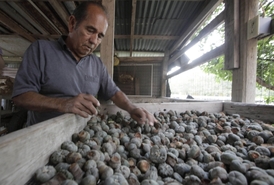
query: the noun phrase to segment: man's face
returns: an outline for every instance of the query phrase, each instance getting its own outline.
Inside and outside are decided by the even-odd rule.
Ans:
[[[76,21],[74,16],[71,16],[69,20],[69,40],[67,43],[70,49],[78,61],[81,58],[90,54],[94,51],[101,42],[106,32],[108,25],[107,19],[104,13],[101,9],[96,6],[89,6],[88,9],[87,17],[81,22],[76,26]]]

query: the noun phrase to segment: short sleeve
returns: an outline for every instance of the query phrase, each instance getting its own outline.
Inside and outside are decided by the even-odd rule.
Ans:
[[[99,94],[99,96],[106,100],[108,100],[113,96],[114,96],[116,92],[120,90],[115,83],[108,73],[108,72],[105,66],[103,64],[103,71],[102,69],[101,80],[102,78]]]
[[[29,91],[39,92],[40,88],[41,70],[41,66],[43,62],[43,61],[42,57],[38,57],[41,55],[40,52],[39,42],[37,41],[32,44],[29,47],[26,51],[23,57],[23,61],[22,61],[18,70],[15,78],[13,90],[12,97],[14,97]]]

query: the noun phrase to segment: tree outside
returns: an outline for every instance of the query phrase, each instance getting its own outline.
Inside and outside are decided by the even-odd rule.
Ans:
[[[215,59],[200,66],[171,78],[169,81],[171,89],[171,97],[176,97],[185,98],[189,94],[198,98],[196,99],[202,99],[231,100],[231,90],[232,72],[229,70],[223,70],[224,64],[224,56]],[[256,103],[265,103],[270,104],[274,103],[274,35],[269,37],[265,38],[258,41],[257,78]],[[223,24],[187,52],[185,53],[191,55],[191,52],[195,53],[196,58],[197,57],[224,43],[224,24]],[[274,0],[260,0],[259,11],[261,17],[274,17]],[[213,14],[207,21],[205,25],[207,24],[223,10],[224,6],[223,3]]]

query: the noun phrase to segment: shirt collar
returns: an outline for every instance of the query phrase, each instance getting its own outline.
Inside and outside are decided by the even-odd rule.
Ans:
[[[63,35],[59,37],[58,42],[62,47],[64,49],[66,49],[70,51],[71,52],[67,46],[65,40],[66,40],[68,36],[64,35]],[[91,53],[91,54],[84,57],[81,59],[86,58],[93,55],[93,53]]]

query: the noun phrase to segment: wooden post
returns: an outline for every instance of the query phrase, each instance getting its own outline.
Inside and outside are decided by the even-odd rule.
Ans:
[[[248,22],[251,18],[255,17],[258,13],[258,6],[259,0],[239,0],[239,19],[240,33],[239,31],[240,36],[239,45],[240,45],[239,52],[239,69],[233,69],[232,92],[232,101],[236,102],[255,103],[256,80],[257,58],[257,40],[253,39],[247,40],[247,28]]]
[[[161,93],[161,97],[166,97],[166,92],[167,78],[168,66],[169,54],[169,50],[167,51],[165,51],[165,55],[164,59],[162,63],[162,82],[161,86],[162,84]]]
[[[115,0],[102,0],[102,4],[106,7],[108,14],[108,28],[104,38],[103,39],[101,45],[100,53],[100,57],[107,68],[108,72],[113,79],[113,67],[114,49],[114,37],[115,19]]]
[[[240,38],[239,29],[239,0],[226,0],[225,3],[225,60],[224,69],[227,70],[238,68],[239,68],[239,42]]]

